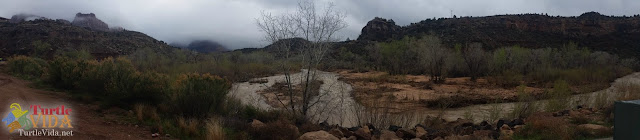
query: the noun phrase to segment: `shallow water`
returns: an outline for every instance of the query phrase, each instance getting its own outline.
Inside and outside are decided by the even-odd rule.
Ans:
[[[325,121],[330,124],[337,124],[347,128],[361,124],[360,122],[375,122],[378,124],[391,124],[400,125],[406,127],[413,126],[423,121],[426,116],[435,116],[442,115],[443,119],[450,121],[465,117],[465,115],[470,116],[477,122],[488,119],[488,115],[489,110],[499,110],[500,117],[506,117],[513,109],[518,102],[475,105],[459,108],[441,110],[433,109],[421,109],[393,115],[388,114],[383,111],[375,112],[370,112],[356,102],[351,96],[352,86],[338,79],[339,75],[335,73],[320,71],[316,71],[317,80],[324,81],[320,88],[320,95],[312,99],[312,103],[316,103],[310,108],[309,115],[312,120],[319,122]],[[277,82],[285,81],[285,75],[278,75],[256,79],[267,79],[269,82],[261,84],[245,82],[241,83],[235,83],[230,92],[229,96],[237,98],[241,100],[243,104],[252,105],[261,109],[267,110],[276,109],[265,103],[265,98],[256,92],[265,89],[271,86]],[[609,88],[595,92],[571,96],[567,101],[573,106],[580,104],[588,105],[592,106],[596,104],[596,98],[600,98],[604,97],[603,101],[612,102],[623,94],[619,90],[620,85],[629,84],[633,84],[640,85],[640,71],[632,74],[616,79]],[[304,78],[305,70],[299,73],[291,74],[292,84],[299,84]],[[545,100],[533,101],[539,109],[544,108]]]

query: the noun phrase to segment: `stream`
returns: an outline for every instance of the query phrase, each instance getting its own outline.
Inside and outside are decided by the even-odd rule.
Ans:
[[[422,109],[396,114],[392,114],[381,112],[374,112],[368,111],[351,97],[352,86],[346,83],[338,80],[340,76],[336,73],[320,71],[316,71],[317,80],[324,81],[320,88],[320,94],[311,100],[312,105],[308,112],[308,116],[312,121],[321,122],[325,121],[330,124],[337,124],[344,127],[348,127],[357,126],[365,122],[369,122],[386,125],[393,124],[408,127],[422,122],[425,117],[441,115],[444,120],[452,121],[465,116],[473,116],[474,121],[477,122],[488,119],[489,110],[497,110],[501,117],[506,117],[519,102],[474,105],[465,107],[441,110],[435,109]],[[263,83],[252,83],[248,82],[234,83],[232,88],[229,92],[228,96],[239,99],[244,105],[251,105],[260,109],[267,110],[271,110],[276,109],[267,104],[264,97],[257,92],[268,88],[276,83],[285,81],[285,75],[275,75],[277,76],[264,77],[255,79],[265,79],[269,82]],[[572,95],[568,100],[571,106],[575,106],[579,104],[587,105],[592,108],[596,103],[605,101],[610,103],[622,95],[619,88],[631,84],[640,85],[640,71],[617,79],[611,84],[612,86],[606,89],[594,92],[576,95]],[[290,75],[293,86],[300,83],[305,79],[306,69]],[[544,108],[545,100],[540,100],[532,102],[540,109]]]

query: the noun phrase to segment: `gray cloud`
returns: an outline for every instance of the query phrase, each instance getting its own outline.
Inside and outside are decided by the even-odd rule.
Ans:
[[[71,20],[77,12],[94,13],[101,19],[111,26],[120,26],[130,30],[140,31],[160,40],[167,42],[187,43],[195,39],[208,39],[216,41],[233,49],[251,47],[261,47],[268,44],[262,40],[262,36],[255,24],[255,18],[259,17],[261,11],[278,13],[292,11],[296,4],[296,0],[184,0],[180,1],[170,0],[60,0],[53,1],[38,0],[0,0],[0,16],[8,18],[15,14],[22,13],[33,14],[55,19],[64,19]],[[399,25],[403,25],[434,17],[450,17],[452,11],[455,16],[486,16],[500,14],[539,13],[546,13],[550,15],[576,16],[589,11],[596,11],[606,15],[627,15],[640,14],[640,0],[541,0],[537,1],[525,0],[415,0],[318,0],[319,4],[333,2],[338,10],[344,11],[347,15],[348,27],[340,32],[339,36],[343,39],[349,38],[355,39],[366,22],[376,17],[391,18]]]

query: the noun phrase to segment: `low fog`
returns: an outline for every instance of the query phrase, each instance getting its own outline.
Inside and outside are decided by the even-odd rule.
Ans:
[[[84,0],[47,1],[37,0],[1,0],[0,5],[0,17],[11,18],[12,15],[23,13],[36,15],[54,19],[65,19],[71,21],[77,12],[95,13],[97,17],[107,23],[110,27],[119,26],[129,30],[140,31],[160,40],[170,43],[187,44],[193,40],[212,40],[224,45],[230,49],[263,47],[268,43],[262,40],[262,35],[255,24],[255,18],[259,17],[261,11],[276,13],[291,11],[296,7],[296,0],[187,0],[183,1],[165,0]],[[361,29],[367,22],[375,17],[381,17],[394,20],[398,25],[405,25],[429,18],[457,16],[486,16],[500,14],[538,13],[545,13],[549,15],[577,16],[584,12],[595,11],[605,15],[629,15],[640,14],[640,1],[634,0],[565,0],[561,1],[553,0],[543,0],[539,1],[523,0],[454,1],[448,0],[409,0],[405,1],[383,0],[320,0],[318,4],[333,2],[338,10],[345,12],[347,15],[346,22],[350,25],[339,33],[340,40],[351,39],[356,39]]]

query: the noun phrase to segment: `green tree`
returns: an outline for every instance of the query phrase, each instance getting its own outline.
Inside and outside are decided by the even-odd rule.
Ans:
[[[51,45],[49,43],[41,41],[42,40],[38,40],[31,43],[32,47],[33,45],[33,50],[31,54],[32,56],[41,57],[42,57],[47,54],[45,53],[51,50]]]

